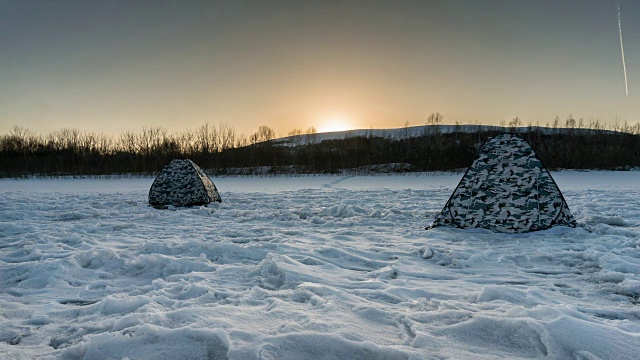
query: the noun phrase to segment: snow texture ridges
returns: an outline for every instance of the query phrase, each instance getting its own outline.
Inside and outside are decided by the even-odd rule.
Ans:
[[[640,172],[566,172],[552,173],[572,206],[579,228],[558,227],[525,234],[500,234],[481,229],[436,228],[426,233],[422,225],[425,219],[436,215],[462,174],[436,174],[359,177],[320,176],[265,178],[220,178],[216,182],[230,193],[225,203],[157,211],[146,204],[147,191],[153,179],[52,179],[0,180],[0,359],[230,359],[235,360],[294,359],[599,359],[636,360],[640,349]]]

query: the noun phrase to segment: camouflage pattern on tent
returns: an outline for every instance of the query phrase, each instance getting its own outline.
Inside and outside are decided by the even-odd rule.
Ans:
[[[213,183],[200,167],[190,160],[174,159],[165,166],[155,179],[149,191],[149,204],[155,207],[164,207],[168,205],[179,206],[185,206],[206,205],[213,201],[222,202],[217,189]]]
[[[482,228],[497,232],[510,233],[520,233],[547,229],[558,225],[575,227],[576,223],[556,183],[537,157],[533,149],[521,136],[513,134],[502,134],[488,140],[482,147],[477,157],[460,182],[441,212],[430,227],[443,226],[466,228]]]

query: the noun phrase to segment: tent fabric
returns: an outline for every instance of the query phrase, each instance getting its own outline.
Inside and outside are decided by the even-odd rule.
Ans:
[[[482,147],[477,157],[464,175],[448,201],[430,228],[440,226],[467,228],[482,228],[497,232],[510,233],[520,233],[547,229],[558,225],[572,227],[577,225],[556,183],[537,157],[533,149],[521,136],[513,134],[502,134],[488,140]]]
[[[155,179],[149,191],[149,204],[156,207],[163,207],[169,205],[179,207],[186,206],[205,205],[211,202],[221,202],[220,196],[214,184],[201,168],[192,161],[187,159],[174,159],[165,166]]]

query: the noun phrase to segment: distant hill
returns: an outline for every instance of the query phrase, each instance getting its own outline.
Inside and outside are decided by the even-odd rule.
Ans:
[[[463,125],[426,125],[386,129],[358,129],[334,132],[328,132],[312,134],[304,134],[280,138],[271,141],[283,145],[297,145],[306,144],[311,139],[316,142],[321,142],[327,140],[341,140],[353,137],[380,137],[398,140],[423,136],[436,133],[444,134],[459,133],[495,132],[500,133],[510,132],[513,133],[525,133],[534,132],[548,135],[552,134],[583,133],[591,133],[596,131],[600,133],[611,134],[616,133],[616,131],[608,130],[598,130],[583,128],[569,128],[534,126],[509,127],[468,124]]]
[[[577,128],[557,128],[533,126],[521,127],[510,127],[475,125],[427,125],[411,127],[379,130],[367,129],[291,136],[232,150],[227,154],[234,159],[247,159],[254,166],[261,166],[260,174],[288,173],[337,173],[342,172],[371,173],[430,171],[447,171],[465,169],[470,165],[480,147],[489,137],[507,132],[520,134],[530,142],[545,165],[551,169],[629,169],[640,167],[640,136],[619,131]],[[236,168],[233,172],[221,168],[212,172],[221,174],[252,173],[249,169],[240,170]]]

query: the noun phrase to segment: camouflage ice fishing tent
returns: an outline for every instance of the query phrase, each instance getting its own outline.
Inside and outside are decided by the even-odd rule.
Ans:
[[[504,134],[489,139],[482,147],[477,157],[462,179],[439,215],[430,227],[445,226],[464,228],[482,228],[505,233],[520,233],[547,229],[558,225],[575,227],[576,223],[556,183],[537,157],[533,149],[520,135]]]
[[[200,167],[190,160],[186,160],[174,159],[165,166],[155,179],[149,191],[149,204],[155,207],[163,207],[168,205],[179,206],[183,206],[206,205],[213,201],[222,202],[217,189],[213,183]]]

